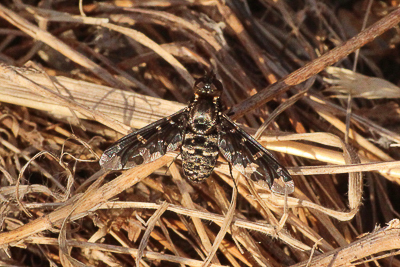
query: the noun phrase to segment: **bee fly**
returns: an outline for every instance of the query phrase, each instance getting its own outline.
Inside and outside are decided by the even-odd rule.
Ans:
[[[100,160],[100,165],[106,169],[118,170],[127,169],[156,160],[170,151],[181,149],[182,157],[182,165],[184,174],[190,181],[201,182],[210,176],[216,164],[219,151],[232,166],[246,177],[260,183],[263,187],[269,186],[273,192],[281,194],[294,192],[294,184],[290,175],[286,169],[278,163],[274,156],[253,138],[222,113],[221,95],[223,90],[221,82],[217,80],[214,73],[210,72],[203,77],[196,80],[194,87],[194,98],[187,107],[170,116],[159,120],[135,132],[129,134],[119,140],[104,152]],[[283,180],[284,186],[279,183],[279,179]]]

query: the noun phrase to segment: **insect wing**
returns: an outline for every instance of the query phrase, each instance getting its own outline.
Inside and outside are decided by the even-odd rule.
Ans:
[[[188,114],[188,109],[186,108],[168,117],[159,120],[147,126],[129,134],[117,141],[103,153],[99,162],[102,167],[113,170],[128,169],[142,164],[151,162],[166,154],[167,152],[176,150],[182,144],[184,129],[186,125]]]
[[[294,184],[290,175],[286,169],[276,160],[272,154],[252,137],[233,122],[224,114],[221,118],[221,122],[219,134],[219,148],[224,157],[241,173],[246,177],[251,179],[259,183],[265,187],[266,182],[273,192],[281,194],[285,194],[285,190],[289,194],[294,191]],[[285,185],[283,186],[278,182],[281,177]]]

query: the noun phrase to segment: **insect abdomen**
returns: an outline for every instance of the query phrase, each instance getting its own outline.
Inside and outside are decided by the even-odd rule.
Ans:
[[[185,139],[182,146],[182,163],[184,174],[189,180],[196,182],[201,182],[210,176],[215,166],[218,156],[218,134],[210,134],[206,135],[198,134],[191,132],[186,132]]]

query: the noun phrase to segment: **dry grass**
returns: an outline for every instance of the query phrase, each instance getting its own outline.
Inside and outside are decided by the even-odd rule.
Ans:
[[[318,1],[216,1],[163,0],[84,2],[81,9],[76,1],[41,2],[39,6],[29,6],[17,1],[0,4],[0,124],[0,223],[0,266],[184,266],[352,266],[399,266],[400,232],[399,216],[400,166],[398,149],[400,113],[398,94],[398,49],[400,12],[397,1],[353,1],[346,6]],[[202,184],[191,184],[180,175],[180,159],[173,153],[151,163],[123,172],[107,173],[99,167],[98,160],[103,150],[132,128],[139,128],[183,108],[190,98],[193,81],[211,67],[215,69],[224,85],[224,103],[249,133],[258,135],[260,142],[273,152],[293,175],[297,190],[289,196],[276,195],[233,172],[234,183],[226,163],[222,157],[212,177]],[[337,67],[356,70],[364,75],[343,71],[340,81],[335,80],[323,69],[333,64]],[[356,98],[347,97],[346,90],[352,92]],[[361,48],[359,55],[350,54]]]

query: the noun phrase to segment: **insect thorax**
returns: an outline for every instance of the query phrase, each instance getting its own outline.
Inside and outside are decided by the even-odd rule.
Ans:
[[[219,147],[218,146],[218,134],[216,128],[218,121],[218,117],[220,110],[219,97],[211,97],[205,96],[201,97],[197,96],[195,99],[190,105],[189,119],[182,147],[183,170],[186,177],[191,180],[197,182],[201,182],[210,176],[215,166],[218,156]]]

